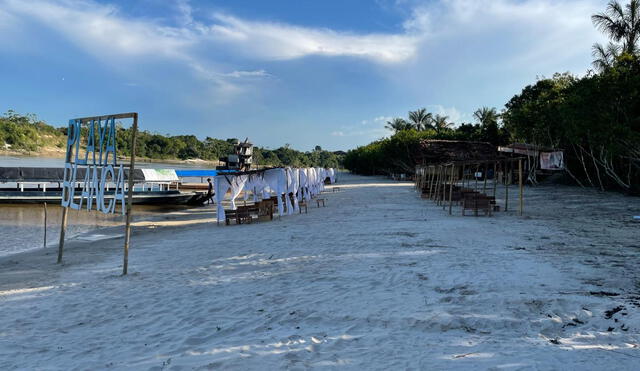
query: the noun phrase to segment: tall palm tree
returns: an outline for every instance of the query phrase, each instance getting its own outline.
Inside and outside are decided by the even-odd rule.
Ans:
[[[413,126],[412,124],[401,118],[395,118],[390,121],[387,121],[387,123],[384,127],[395,132],[396,133],[400,131],[411,129]]]
[[[592,21],[597,28],[608,36],[613,42],[606,48],[599,44],[593,45],[593,53],[596,58],[593,65],[598,68],[605,67],[611,64],[619,54],[621,52],[636,55],[640,52],[640,48],[638,44],[640,43],[640,0],[630,0],[629,4],[623,6],[616,0],[608,2],[605,12],[592,15]]]
[[[445,130],[453,125],[452,124],[448,122],[449,117],[447,116],[442,116],[438,114],[436,114],[436,115],[433,119],[433,125],[437,133],[438,132],[439,133],[444,130]]]
[[[619,56],[620,52],[620,47],[614,43],[610,42],[606,47],[598,43],[594,44],[592,50],[592,56],[595,58],[592,64],[596,70],[601,71],[605,70],[613,66],[617,57]]]
[[[418,110],[409,112],[409,121],[418,131],[425,130],[428,128],[432,128],[432,114],[428,112],[423,108]]]
[[[486,126],[494,124],[497,125],[499,117],[496,108],[483,107],[475,111],[473,115],[476,119],[482,126]]]

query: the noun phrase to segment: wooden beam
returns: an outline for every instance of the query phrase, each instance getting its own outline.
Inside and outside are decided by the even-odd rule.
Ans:
[[[137,113],[133,113],[133,121],[131,144],[131,154],[128,178],[128,187],[127,204],[125,228],[124,254],[123,261],[123,275],[126,275],[128,271],[128,254],[130,242],[131,226],[131,221],[133,209],[132,203],[134,182],[133,179],[133,174],[135,167],[136,147],[136,143],[138,124],[138,117]]]
[[[95,120],[119,119],[132,118],[133,118],[135,122],[137,119],[137,113],[121,113],[117,114],[105,115],[99,116],[85,117],[73,119],[73,120],[80,121],[84,123]]]

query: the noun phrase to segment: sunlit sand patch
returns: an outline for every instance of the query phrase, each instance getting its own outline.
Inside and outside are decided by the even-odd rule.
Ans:
[[[46,291],[55,288],[55,286],[44,286],[42,287],[28,288],[9,290],[4,291],[0,291],[0,297],[23,294],[33,293]]]

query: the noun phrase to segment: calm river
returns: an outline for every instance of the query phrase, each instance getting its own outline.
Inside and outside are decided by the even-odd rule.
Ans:
[[[0,257],[37,248],[44,248],[44,205],[30,204],[16,205],[0,204]],[[67,231],[67,238],[73,238],[90,232],[98,234],[101,228],[123,225],[124,217],[120,214],[107,215],[94,211],[93,212],[70,210]],[[20,166],[27,167],[65,167],[62,159],[26,157],[0,156],[0,167]],[[57,205],[47,205],[47,245],[50,248],[58,245],[62,209]],[[182,206],[176,206],[172,207],[139,205],[135,207],[134,220],[150,219],[164,212],[186,208]],[[135,164],[144,168],[161,168],[178,169],[201,168],[204,165],[192,164],[144,163]],[[201,181],[193,179],[189,181]]]

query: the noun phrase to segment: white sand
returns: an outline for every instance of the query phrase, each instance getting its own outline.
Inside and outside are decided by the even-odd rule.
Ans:
[[[639,224],[631,218],[640,214],[639,199],[566,187],[540,187],[528,190],[527,217],[501,213],[492,218],[473,217],[449,216],[431,202],[419,199],[410,184],[344,175],[341,192],[326,194],[327,208],[310,207],[309,214],[288,216],[270,223],[223,227],[211,223],[213,207],[168,216],[157,223],[140,224],[133,237],[129,277],[120,276],[122,238],[109,240],[89,236],[70,242],[64,267],[55,265],[55,248],[0,258],[0,369],[304,369],[312,367],[351,369],[637,369],[640,363],[639,276]],[[608,317],[606,311],[622,306],[622,310]]]

